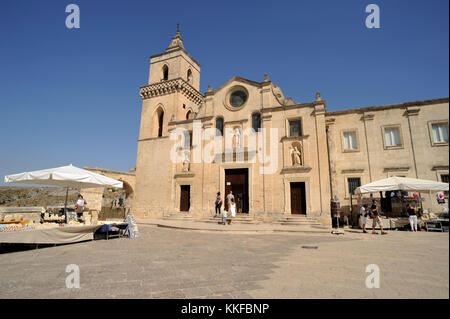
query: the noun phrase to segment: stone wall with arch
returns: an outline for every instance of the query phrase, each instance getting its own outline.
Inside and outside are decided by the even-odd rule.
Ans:
[[[125,204],[126,207],[131,207],[132,202],[134,198],[135,192],[135,171],[126,172],[107,169],[103,168],[93,167],[85,167],[83,168],[92,172],[106,176],[123,182],[123,189],[126,195]],[[80,193],[83,195],[87,202],[87,207],[92,210],[101,211],[102,208],[103,196],[105,189],[103,186],[98,188],[91,188],[81,189]]]

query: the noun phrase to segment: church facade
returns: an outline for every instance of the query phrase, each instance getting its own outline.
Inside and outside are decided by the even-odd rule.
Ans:
[[[394,175],[443,181],[448,182],[449,171],[448,146],[448,98],[328,112],[319,92],[307,103],[298,103],[284,96],[282,90],[265,75],[261,82],[254,81],[235,76],[214,91],[210,85],[207,92],[200,93],[200,64],[186,52],[179,30],[164,53],[151,56],[148,84],[139,89],[143,100],[137,154],[135,191],[132,210],[140,218],[158,218],[170,214],[187,214],[206,217],[214,213],[214,202],[219,191],[223,199],[231,190],[238,202],[239,212],[251,215],[257,219],[269,221],[292,214],[301,214],[315,218],[326,224],[330,223],[330,199],[339,198],[344,211],[349,209],[351,191],[357,186]],[[424,208],[438,209],[432,197],[425,195]]]

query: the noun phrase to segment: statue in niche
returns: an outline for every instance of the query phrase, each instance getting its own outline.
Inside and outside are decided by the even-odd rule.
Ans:
[[[302,155],[301,146],[292,146],[294,147],[290,147],[290,151],[291,155],[292,166],[301,166],[303,165],[302,160]]]
[[[189,150],[185,150],[184,153],[184,159],[182,165],[182,171],[187,172],[190,170],[190,152]]]
[[[241,147],[241,132],[239,128],[236,128],[235,127],[234,132],[235,144],[234,142],[235,149],[240,149]]]

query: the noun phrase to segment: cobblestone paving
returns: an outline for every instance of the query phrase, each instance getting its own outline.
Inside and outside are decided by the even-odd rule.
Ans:
[[[366,244],[362,234],[347,234],[343,236],[300,234],[239,234],[191,231],[159,228],[152,226],[140,226],[141,237],[134,239],[118,239],[102,240],[10,253],[0,254],[0,298],[225,298],[286,297],[301,298],[302,294],[295,286],[294,280],[305,282],[308,277],[302,277],[302,272],[307,276],[320,276],[322,292],[325,288],[329,271],[327,267],[320,268],[323,272],[313,271],[318,263],[330,264],[335,261],[326,259],[325,253],[336,251],[343,245],[349,250],[354,246],[361,251]],[[68,275],[65,271],[68,264],[77,264],[80,268],[80,289],[67,289],[65,282]],[[448,234],[435,234],[437,239],[447,241],[447,270],[443,274],[443,286],[448,288]],[[340,256],[339,263],[352,264],[356,257],[351,255],[347,258]],[[314,287],[310,287],[307,297],[315,296]],[[397,272],[402,273],[401,261],[397,261]],[[303,246],[318,246],[318,249],[304,249]],[[354,298],[358,298],[358,291],[354,291]],[[370,247],[375,253],[377,245]],[[329,280],[330,289],[334,282]],[[408,259],[409,264],[416,259]],[[428,260],[427,266],[434,264]],[[313,263],[308,265],[309,257]]]
[[[247,291],[251,289],[258,289],[260,281],[266,280],[275,267],[274,262],[281,257],[287,255],[293,246],[317,242],[334,240],[329,236],[317,236],[268,234],[264,235],[203,233],[183,230],[166,229],[149,226],[141,226],[139,239],[122,239],[99,240],[75,244],[2,254],[0,254],[0,298],[203,298],[251,298]],[[66,289],[65,281],[68,274],[65,270],[68,264],[77,264],[80,269],[80,289]]]
[[[303,249],[297,246],[287,257],[283,257],[276,263],[278,267],[269,275],[270,279],[261,283],[262,289],[247,292],[256,298],[301,298],[355,298],[359,299],[386,298],[410,298],[414,299],[449,298],[449,233],[389,231],[386,236],[346,232],[345,237],[358,238],[358,241],[332,242],[323,242],[317,250]],[[366,270],[367,265],[376,265],[379,270],[379,288],[367,289],[366,284],[366,279],[369,274]]]

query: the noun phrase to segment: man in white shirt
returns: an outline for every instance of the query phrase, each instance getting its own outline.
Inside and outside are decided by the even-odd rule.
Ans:
[[[231,201],[233,198],[233,200],[235,199],[233,194],[232,193],[231,189],[230,191],[226,198],[227,198],[228,210],[230,210],[231,205]]]

